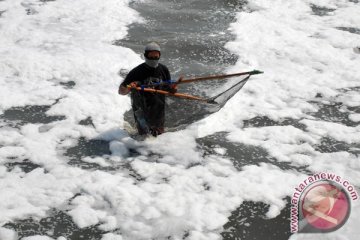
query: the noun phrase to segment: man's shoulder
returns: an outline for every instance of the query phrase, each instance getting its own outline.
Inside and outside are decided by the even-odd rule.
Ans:
[[[145,68],[144,63],[142,63],[140,64],[129,71],[122,83],[122,85],[124,85],[128,84],[133,81],[139,81],[136,79],[142,78],[140,77],[144,74]]]
[[[160,68],[168,71],[168,67],[165,65],[161,63],[158,64]]]
[[[146,65],[145,61],[144,63],[142,63],[137,66],[130,71],[129,74],[142,73],[146,72],[150,70],[150,67]],[[161,63],[158,63],[158,69],[161,69],[159,70],[169,72],[168,67],[165,65]]]
[[[142,63],[132,69],[130,72],[135,72],[143,70],[145,67],[146,69],[145,63]]]

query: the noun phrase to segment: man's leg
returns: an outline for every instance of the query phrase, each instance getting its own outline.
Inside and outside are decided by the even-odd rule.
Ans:
[[[144,135],[149,133],[150,131],[149,127],[145,119],[143,111],[140,109],[136,109],[138,110],[133,109],[134,113],[134,116],[139,135]]]
[[[163,133],[164,133],[164,127],[152,127],[150,130],[151,134],[156,137],[157,136]]]

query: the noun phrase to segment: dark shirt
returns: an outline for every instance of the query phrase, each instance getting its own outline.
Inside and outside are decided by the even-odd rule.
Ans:
[[[153,82],[156,82],[164,80],[170,80],[171,78],[170,73],[167,67],[163,64],[159,63],[157,68],[152,68],[145,64],[147,63],[142,63],[130,71],[124,80],[121,84],[121,85],[125,86],[131,83],[136,81],[141,83],[142,84],[149,84]]]
[[[146,120],[150,127],[163,127],[165,119],[165,95],[154,93],[138,91],[134,90],[131,92],[132,106],[134,113],[138,110],[141,109],[143,113]],[[141,85],[146,85],[163,81],[171,80],[170,73],[168,69],[165,65],[159,63],[158,67],[154,68],[149,67],[146,63],[142,63],[130,71],[124,80],[121,85],[125,87],[132,82],[140,82]],[[168,90],[166,86],[157,86],[156,89]]]

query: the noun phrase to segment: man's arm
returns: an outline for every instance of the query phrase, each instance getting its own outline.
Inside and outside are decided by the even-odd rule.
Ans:
[[[139,86],[139,82],[132,82],[127,86],[130,86],[130,88],[126,86],[123,85],[125,84],[121,84],[119,88],[118,93],[121,95],[127,95],[131,90],[131,88],[135,88]]]
[[[118,90],[118,94],[122,95],[126,95],[130,92],[130,88],[127,87],[127,86],[132,84],[131,78],[132,79],[136,79],[136,78],[135,74],[134,69],[129,72],[124,80],[120,85]]]

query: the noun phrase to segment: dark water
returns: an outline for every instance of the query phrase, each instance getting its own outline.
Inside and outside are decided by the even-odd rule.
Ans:
[[[182,74],[186,77],[202,75],[218,74],[236,62],[237,57],[224,48],[224,44],[234,38],[227,29],[230,23],[234,21],[235,13],[242,10],[245,2],[233,0],[189,0],[185,1],[175,0],[158,0],[139,3],[132,3],[131,7],[138,11],[148,22],[144,24],[135,24],[130,27],[129,33],[125,39],[113,42],[117,45],[128,47],[141,54],[146,43],[150,41],[156,41],[160,43],[162,48],[162,60],[170,69],[174,79]],[[221,234],[224,239],[288,239],[290,235],[289,221],[290,213],[289,199],[285,198],[287,205],[276,218],[268,220],[265,216],[269,206],[261,202],[245,202],[233,211]],[[93,226],[80,230],[67,214],[65,210],[53,209],[46,218],[39,220],[30,218],[8,223],[5,227],[14,229],[19,233],[19,237],[31,236],[37,234],[50,236],[54,238],[64,236],[71,240],[82,239],[100,239],[104,232]],[[213,147],[221,147],[226,149],[226,155],[240,172],[245,165],[256,165],[263,162],[275,165],[284,170],[294,170],[307,174],[311,173],[306,166],[297,166],[290,163],[279,162],[268,154],[264,148],[230,142],[226,140],[227,132],[221,132],[197,140],[198,148],[205,155],[217,155]],[[144,180],[129,165],[102,167],[94,163],[88,163],[81,160],[86,156],[107,156],[111,154],[108,142],[94,139],[79,138],[77,145],[65,150],[64,155],[69,159],[68,164],[90,170],[100,169],[106,171],[115,171],[120,168],[129,172],[129,176],[139,181]],[[63,116],[47,116],[46,112],[52,105],[47,106],[31,106],[11,108],[5,111],[0,118],[7,126],[18,127],[30,123],[40,123],[45,124],[65,119]],[[356,107],[346,107],[340,102],[325,104],[321,102],[322,96],[318,96],[318,101],[314,100],[311,104],[318,106],[318,112],[308,114],[317,119],[341,123],[348,126],[354,126],[357,124],[349,120],[349,112],[360,113],[360,109]],[[204,117],[207,112],[202,109],[202,105],[194,104],[184,100],[178,101],[173,100],[171,107],[167,109],[170,122],[174,123],[173,119],[180,117],[187,120],[186,124]],[[291,125],[306,132],[306,126],[297,119],[288,118],[277,122],[265,116],[258,116],[243,122],[244,127],[284,126]],[[360,144],[351,144],[337,141],[331,138],[323,138],[319,144],[313,147],[320,152],[331,152],[346,151],[356,155],[360,154]],[[17,166],[27,172],[42,166],[34,164],[28,159],[11,159],[5,166],[10,170]],[[185,91],[204,96],[209,93],[203,89],[204,85],[180,86],[180,91]],[[319,7],[312,5],[313,13],[322,17],[335,10]],[[82,125],[93,126],[92,119],[87,117],[78,123]],[[66,88],[71,88],[76,84],[72,81],[59,84]],[[340,29],[357,34],[358,29]],[[130,156],[135,156],[140,153],[130,150]],[[216,90],[216,83],[209,85]],[[179,110],[186,109],[188,111],[176,111],[172,108]]]
[[[234,167],[241,171],[243,166],[250,165],[258,165],[261,163],[268,163],[276,166],[283,170],[289,170],[294,169],[305,174],[311,174],[311,172],[306,169],[306,166],[297,166],[287,162],[278,162],[274,157],[270,156],[264,148],[256,146],[247,145],[242,143],[238,143],[230,142],[226,139],[227,133],[225,132],[218,132],[218,133],[201,138],[197,139],[199,151],[203,151],[204,155],[214,155],[218,154],[213,149],[219,147],[226,149],[226,153],[222,155],[232,160]]]
[[[208,0],[197,1],[193,0],[184,1],[176,0],[169,1],[159,0],[131,4],[131,7],[138,11],[144,19],[148,22],[144,24],[135,24],[130,27],[128,34],[126,38],[115,42],[115,44],[128,47],[141,54],[143,53],[144,45],[150,41],[156,41],[161,45],[162,51],[162,60],[169,68],[174,75],[182,74],[186,76],[190,76],[217,73],[236,62],[237,57],[223,47],[232,37],[230,33],[227,29],[229,23],[234,21],[235,13],[243,7],[244,1],[224,0],[223,1],[217,0],[214,1]]]
[[[310,5],[312,10],[314,14],[314,15],[321,16],[327,16],[331,13],[335,11],[337,9],[328,8],[320,6],[313,4]]]
[[[63,120],[66,118],[63,116],[50,116],[45,113],[51,108],[51,105],[27,105],[29,106],[21,107],[15,107],[5,110],[3,114],[1,116],[0,114],[0,118],[6,121],[9,125],[16,126],[20,126],[31,123],[40,123],[45,124],[50,123],[56,121]]]
[[[39,221],[31,218],[20,220],[14,223],[8,223],[3,227],[14,229],[18,234],[19,239],[29,236],[40,235],[50,236],[55,239],[62,236],[72,240],[100,240],[105,232],[100,230],[95,226],[88,227],[80,229],[72,220],[70,216],[66,214],[66,211],[60,211],[53,208],[49,213],[49,217],[44,218]]]
[[[289,226],[288,217],[290,214],[290,199],[286,198],[287,205],[281,212],[278,216],[270,220],[266,218],[266,214],[270,206],[261,202],[257,202],[245,201],[240,207],[235,210],[229,218],[229,222],[224,225],[224,232],[221,233],[223,239],[230,240],[239,240],[243,239],[250,240],[274,239],[278,240],[284,239],[288,239],[291,235],[289,231]]]

